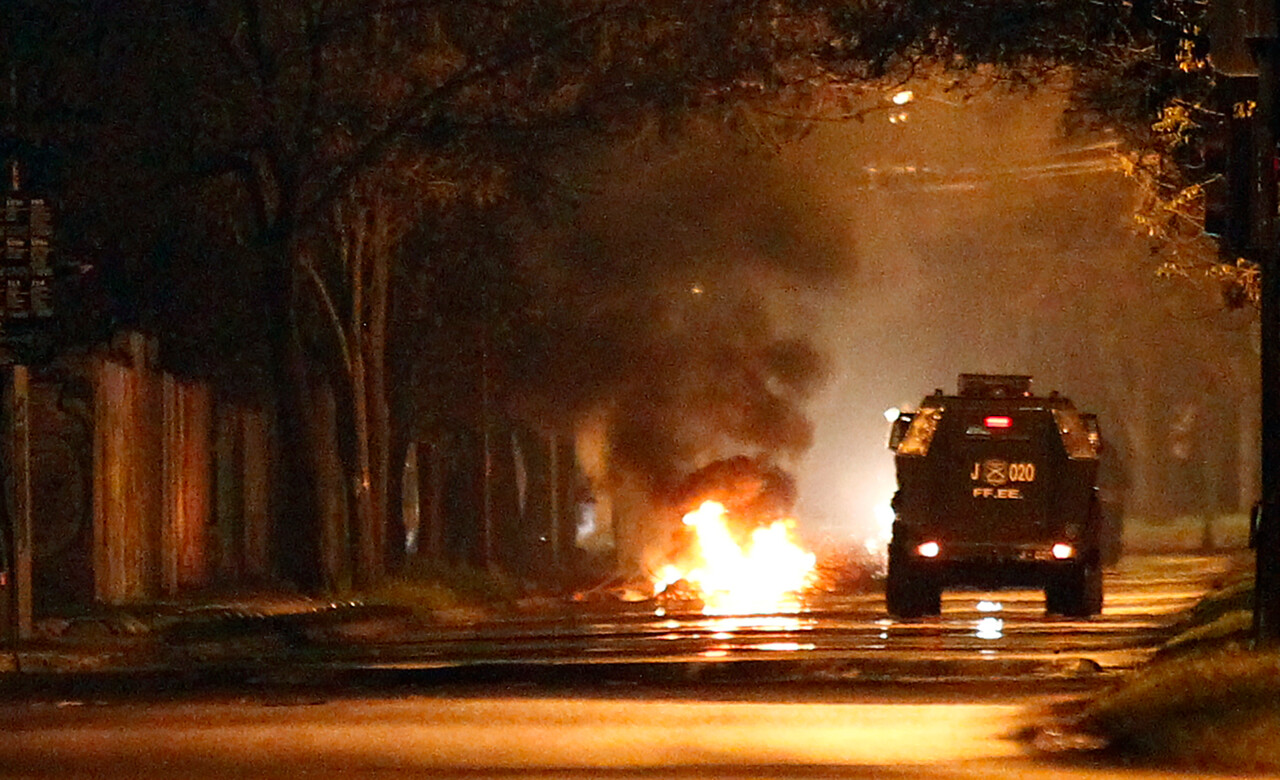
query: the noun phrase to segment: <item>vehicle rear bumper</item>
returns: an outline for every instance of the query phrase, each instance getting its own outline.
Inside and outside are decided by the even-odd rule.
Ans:
[[[991,587],[1042,586],[1080,565],[1082,550],[1067,559],[1054,558],[1051,544],[1042,544],[1010,546],[976,545],[959,547],[954,544],[944,548],[937,557],[929,558],[911,555],[910,566],[940,585],[967,585]]]

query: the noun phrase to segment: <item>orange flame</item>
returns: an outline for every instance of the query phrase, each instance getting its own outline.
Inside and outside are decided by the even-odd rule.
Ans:
[[[817,558],[794,541],[794,521],[780,520],[754,530],[745,544],[739,544],[730,531],[726,508],[716,501],[705,501],[698,508],[684,516],[683,523],[695,531],[694,564],[685,569],[670,563],[660,569],[655,579],[655,595],[660,594],[677,581],[683,580],[700,592],[706,614],[756,614],[799,610],[798,594],[810,585]]]

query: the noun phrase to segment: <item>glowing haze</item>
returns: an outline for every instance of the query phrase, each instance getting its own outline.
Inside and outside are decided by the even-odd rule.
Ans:
[[[895,487],[884,410],[910,407],[936,387],[952,388],[959,372],[1028,373],[1041,391],[1062,390],[1084,408],[1098,410],[1127,513],[1154,515],[1178,511],[1229,512],[1248,507],[1257,493],[1256,314],[1223,309],[1217,288],[1158,278],[1159,250],[1134,227],[1135,185],[1117,170],[1110,137],[1095,131],[1065,132],[1066,92],[1049,88],[1030,93],[998,88],[970,97],[923,79],[887,88],[861,122],[818,123],[804,138],[779,148],[743,148],[728,131],[609,151],[595,171],[574,169],[581,206],[543,244],[554,265],[543,278],[547,320],[560,337],[546,356],[531,348],[529,388],[543,382],[555,412],[599,419],[602,469],[592,487],[613,492],[614,532],[641,527],[657,514],[646,501],[717,458],[743,453],[764,457],[795,475],[799,495],[793,513],[807,532],[859,544],[887,538],[886,504]],[[1180,419],[1200,448],[1186,457],[1169,440]]]

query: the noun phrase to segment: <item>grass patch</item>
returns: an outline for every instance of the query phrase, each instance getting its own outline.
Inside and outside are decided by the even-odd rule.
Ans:
[[[1181,625],[1178,633],[1165,643],[1157,655],[1161,659],[1182,655],[1201,653],[1230,643],[1243,644],[1249,640],[1252,629],[1253,617],[1252,611],[1254,580],[1252,571],[1240,573],[1231,581],[1208,595],[1193,608]]]
[[[1207,624],[1217,620],[1225,615],[1242,610],[1251,610],[1253,601],[1254,574],[1251,569],[1237,573],[1232,579],[1210,593],[1191,609],[1186,623],[1193,626]]]
[[[453,566],[437,563],[419,563],[363,594],[361,599],[366,603],[385,604],[410,608],[417,617],[430,620],[452,620],[461,617],[474,619],[509,610],[521,595],[518,586],[509,578],[501,574],[470,566]]]
[[[1253,574],[1250,570],[1237,575],[1190,610],[1180,630],[1148,664],[1084,704],[1073,719],[1076,730],[1102,738],[1116,756],[1144,762],[1238,772],[1275,772],[1280,769],[1280,648],[1255,649],[1252,645]]]
[[[1225,644],[1234,643],[1241,644],[1247,642],[1253,625],[1253,614],[1251,609],[1237,609],[1226,612],[1210,621],[1195,625],[1177,635],[1167,642],[1157,655],[1164,657],[1201,653]]]
[[[1152,663],[1129,678],[1125,683],[1093,700],[1080,715],[1079,727],[1106,738],[1114,751],[1129,758],[1236,771],[1272,771],[1280,769],[1280,650],[1258,651],[1234,642],[1190,655]]]

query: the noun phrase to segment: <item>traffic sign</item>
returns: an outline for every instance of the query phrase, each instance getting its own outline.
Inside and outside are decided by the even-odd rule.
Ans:
[[[5,324],[23,321],[31,322],[51,319],[55,313],[53,291],[53,220],[51,208],[45,198],[11,193],[6,196],[0,215],[0,244],[3,248],[0,264],[0,319]]]

